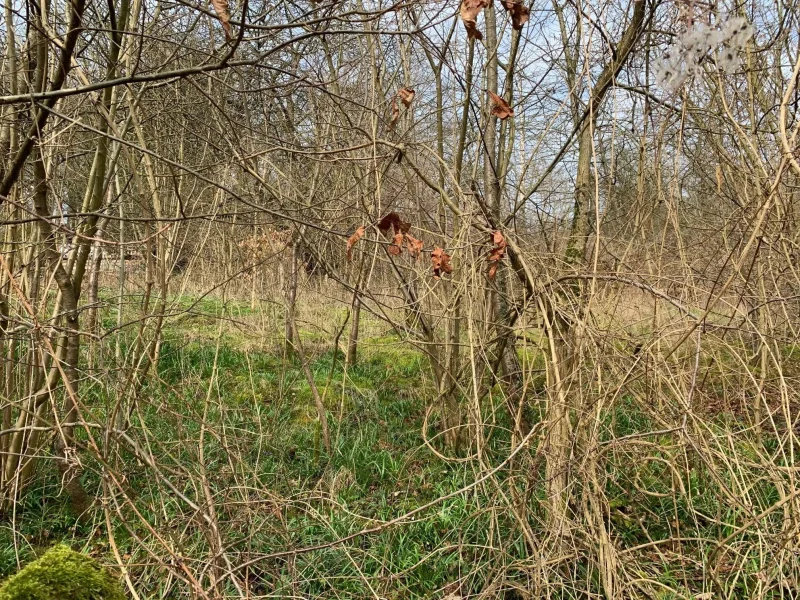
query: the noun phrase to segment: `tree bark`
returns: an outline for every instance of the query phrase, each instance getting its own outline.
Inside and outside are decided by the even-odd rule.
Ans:
[[[357,358],[360,322],[361,306],[358,287],[354,292],[351,308],[351,321],[346,358],[346,365],[351,366],[356,364]]]
[[[581,340],[580,323],[585,302],[584,289],[580,283],[574,283],[552,297],[548,303],[541,306],[545,320],[550,349],[550,360],[547,366],[549,396],[547,412],[548,434],[546,441],[546,483],[548,494],[548,527],[557,545],[561,546],[570,534],[572,522],[581,508],[573,503],[573,490],[580,490],[583,495],[583,514],[589,528],[594,534],[597,545],[597,560],[604,592],[609,599],[617,597],[614,563],[616,556],[603,519],[605,498],[599,483],[601,479],[594,457],[583,455],[593,447],[597,430],[590,416],[599,417],[590,406],[584,404],[584,397],[576,373],[579,367]],[[593,135],[599,109],[617,74],[629,57],[645,21],[647,2],[635,2],[631,19],[622,36],[611,61],[605,65],[590,95],[587,112],[575,126],[579,128],[578,159],[572,220],[565,255],[566,268],[573,269],[585,266],[587,257],[587,242],[591,234],[590,219],[595,187],[591,164],[593,153]],[[585,466],[579,477],[570,471],[576,463]],[[573,65],[577,65],[577,59],[573,57]]]

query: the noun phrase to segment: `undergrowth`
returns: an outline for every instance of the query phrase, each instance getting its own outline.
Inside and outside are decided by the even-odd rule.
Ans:
[[[319,331],[302,332],[318,342],[308,359],[329,415],[333,441],[332,455],[324,453],[310,391],[297,356],[287,356],[277,344],[247,336],[240,327],[206,327],[203,315],[221,308],[208,299],[187,304],[198,311],[168,326],[155,373],[142,384],[131,409],[129,427],[146,432],[139,440],[158,459],[163,472],[185,497],[206,501],[196,481],[206,480],[227,545],[250,565],[242,573],[250,594],[278,597],[339,598],[428,598],[442,596],[456,580],[464,596],[494,585],[512,599],[530,578],[532,552],[514,518],[500,502],[494,485],[470,486],[480,474],[471,460],[442,461],[432,450],[441,449],[434,422],[423,424],[434,395],[425,356],[389,333],[363,340],[358,364],[345,366],[341,350],[331,348]],[[714,548],[706,541],[726,536],[742,514],[720,502],[719,486],[736,484],[723,480],[670,435],[648,437],[646,451],[613,445],[614,439],[658,429],[651,412],[631,395],[623,395],[605,415],[601,443],[609,456],[603,479],[618,547],[645,548],[635,554],[647,577],[688,593],[701,593],[705,558]],[[126,496],[112,499],[108,519],[116,545],[143,597],[180,597],[174,583],[143,549],[158,535],[178,557],[204,557],[213,551],[213,542],[190,508],[164,486],[138,456],[120,447],[114,467],[125,482]],[[0,576],[7,577],[59,540],[113,562],[104,512],[96,509],[89,520],[77,521],[69,514],[54,464],[46,462],[7,526],[0,530]],[[528,480],[501,470],[494,480],[527,500],[530,526],[535,530],[544,521],[541,461],[532,460]],[[511,447],[511,426],[503,403],[497,399],[482,406],[487,430],[485,456],[492,466],[503,461]],[[446,495],[434,506],[399,525],[314,551],[289,554],[285,552],[324,544],[391,520]],[[113,382],[93,381],[84,388],[97,421],[114,409]],[[576,576],[596,584],[596,574],[578,550],[564,581]],[[99,497],[104,490],[99,463],[86,462],[84,485]],[[757,505],[774,503],[777,490],[761,482],[748,490]],[[695,561],[673,560],[676,551],[647,543],[663,538],[686,539],[680,549]],[[531,422],[538,420],[542,382],[533,386],[526,411]],[[746,597],[758,576],[745,568],[737,586],[739,597]],[[558,597],[583,597],[581,593],[559,592]],[[679,475],[672,464],[687,463]],[[529,349],[525,360],[540,361]],[[229,584],[222,592],[235,595]]]

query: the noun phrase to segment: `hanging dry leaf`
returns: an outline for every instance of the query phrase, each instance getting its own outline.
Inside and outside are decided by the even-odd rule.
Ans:
[[[423,241],[418,239],[414,237],[408,232],[405,236],[406,243],[408,251],[410,256],[418,257],[423,249],[424,245]]]
[[[403,232],[399,232],[394,235],[392,244],[387,248],[388,253],[393,256],[397,256],[401,255],[404,236]]]
[[[352,261],[352,249],[357,242],[361,239],[365,232],[365,226],[362,225],[356,229],[353,235],[348,238],[346,247],[347,249],[347,259]]]
[[[400,116],[399,106],[397,102],[398,97],[405,107],[409,108],[415,96],[415,90],[404,87],[399,89],[396,95],[391,99],[391,117],[389,123],[389,130],[393,129]]]
[[[479,30],[477,28],[476,22],[472,21],[464,21],[465,27],[468,34],[468,38],[473,38],[478,40],[482,40],[483,38],[482,32]]]
[[[408,233],[410,230],[411,224],[402,220],[402,219],[397,213],[393,211],[384,216],[379,222],[377,226],[380,231],[385,235],[389,232],[390,228],[395,234],[400,233]]]
[[[515,116],[513,110],[504,99],[491,91],[487,91],[494,105],[491,111],[493,115],[497,116],[500,120],[504,120],[511,116]]]
[[[415,90],[413,89],[404,87],[399,89],[397,94],[403,104],[407,108],[409,108],[415,96]]]
[[[228,0],[211,0],[211,2],[216,14],[222,25],[225,33],[226,39],[229,41],[233,39],[232,30],[230,22],[230,10]]]
[[[389,130],[393,129],[395,124],[399,118],[400,114],[399,108],[396,97],[393,97],[391,103],[391,117],[389,123]]]
[[[489,253],[488,260],[490,264],[488,275],[490,279],[494,279],[501,259],[504,255],[507,244],[502,233],[499,231],[494,231],[491,235],[493,246]]]
[[[529,21],[530,9],[520,2],[512,1],[514,0],[500,0],[502,5],[511,16],[513,29],[517,30],[521,30],[523,25]]]
[[[460,9],[460,15],[467,31],[469,39],[483,40],[482,34],[477,28],[477,17],[481,10],[491,5],[492,0],[463,0]]]
[[[450,263],[451,257],[441,248],[437,246],[434,249],[431,254],[431,258],[433,270],[433,275],[436,279],[440,278],[441,273],[451,273],[453,269]]]

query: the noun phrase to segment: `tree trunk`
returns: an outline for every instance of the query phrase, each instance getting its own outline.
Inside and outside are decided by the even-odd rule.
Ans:
[[[285,312],[284,327],[285,351],[287,356],[295,356],[297,348],[298,335],[295,323],[296,299],[297,295],[298,273],[299,243],[291,242],[291,246],[284,251],[284,257],[285,266],[281,265],[281,270],[283,277],[282,285],[284,296]]]
[[[34,207],[38,215],[42,217],[38,222],[40,227],[41,235],[60,295],[60,315],[64,323],[64,332],[59,342],[59,348],[65,348],[63,366],[57,360],[52,369],[60,372],[65,391],[65,411],[59,436],[56,440],[56,452],[59,458],[58,465],[62,476],[63,486],[69,497],[71,510],[76,516],[83,517],[91,504],[91,499],[84,489],[80,481],[82,469],[76,455],[74,436],[75,425],[81,418],[78,402],[78,381],[77,372],[80,353],[80,337],[78,299],[73,281],[64,268],[61,255],[56,246],[54,235],[49,222],[46,218],[50,213],[49,207],[47,178],[44,161],[40,150],[37,146],[34,150],[33,168],[35,185],[34,198]],[[31,442],[35,448],[36,435],[31,435]]]
[[[359,335],[361,304],[359,298],[359,292],[357,288],[353,295],[351,310],[351,321],[346,358],[346,363],[349,367],[355,365],[357,360],[358,342]]]
[[[562,547],[570,533],[572,520],[578,516],[580,508],[573,501],[573,491],[582,492],[583,516],[597,546],[596,558],[604,591],[608,598],[617,598],[615,574],[615,550],[608,534],[604,517],[607,507],[596,457],[585,454],[595,446],[597,431],[594,420],[600,417],[596,408],[584,403],[585,395],[576,376],[580,359],[582,310],[586,302],[582,285],[576,282],[552,297],[547,304],[540,307],[545,320],[550,349],[550,360],[547,366],[549,396],[547,412],[548,434],[546,441],[546,482],[548,494],[548,526],[558,547]],[[645,2],[635,2],[632,17],[621,38],[612,60],[605,65],[591,92],[586,116],[574,124],[579,132],[578,157],[573,215],[565,255],[566,267],[571,270],[586,265],[587,244],[590,234],[590,218],[595,189],[591,163],[593,155],[593,136],[597,115],[606,92],[633,49],[645,19],[647,10]],[[581,464],[583,468],[580,474],[571,472],[572,466]],[[574,118],[579,118],[574,110]]]

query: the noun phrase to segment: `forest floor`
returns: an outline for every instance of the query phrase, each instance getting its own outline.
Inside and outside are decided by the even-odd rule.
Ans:
[[[197,462],[181,460],[179,452],[196,453],[203,413],[212,438],[226,429],[228,451],[212,442],[204,448],[206,476],[217,494],[239,497],[245,487],[255,488],[267,505],[248,516],[248,548],[261,553],[320,544],[392,518],[471,483],[474,473],[463,464],[447,464],[437,459],[422,440],[423,423],[430,396],[424,356],[391,333],[381,333],[366,319],[357,365],[345,368],[342,352],[333,352],[331,333],[306,322],[300,330],[314,377],[328,409],[333,449],[331,457],[323,450],[313,401],[298,358],[286,356],[278,339],[260,334],[258,324],[270,319],[262,310],[254,311],[248,303],[182,297],[175,306],[189,312],[167,324],[156,377],[150,376],[137,403],[136,426],[144,426],[155,454],[164,456],[165,470]],[[275,564],[273,572],[250,576],[251,593],[264,593],[266,586],[275,597],[319,597],[330,593],[345,597],[431,597],[478,564],[466,555],[476,553],[487,564],[486,545],[499,542],[488,527],[484,502],[471,502],[468,494],[443,501],[415,522],[332,549],[298,556],[291,564]],[[75,524],[61,490],[57,469],[50,463],[15,513],[13,526],[0,529],[0,578],[11,574],[39,550],[61,540],[112,561],[102,514],[90,522]],[[136,460],[121,465],[138,509],[155,530],[171,539],[185,556],[192,556],[205,543],[200,532],[172,526],[173,511],[183,510]],[[116,544],[132,565],[131,576],[153,560],[142,554],[134,536],[152,537],[143,524],[130,521],[131,531],[115,523]],[[84,394],[111,406],[102,381],[84,381]],[[86,489],[102,493],[100,478],[90,467],[84,477]],[[241,516],[232,511],[225,526],[237,528]],[[149,593],[156,597],[165,592],[156,578]],[[182,490],[194,497],[191,481]]]
[[[512,443],[503,402],[490,400],[482,409],[487,430],[484,466],[471,459],[441,460],[434,415],[426,413],[435,399],[425,355],[366,315],[357,364],[348,367],[333,343],[346,311],[309,303],[300,312],[301,334],[315,382],[323,397],[330,423],[333,452],[325,453],[312,394],[298,357],[287,355],[279,339],[275,306],[253,308],[248,302],[182,297],[173,303],[178,316],[167,321],[157,369],[140,388],[131,415],[131,429],[179,492],[203,506],[213,505],[223,541],[243,561],[278,554],[254,563],[243,575],[250,594],[302,598],[445,598],[457,588],[464,594],[496,586],[509,598],[525,598],[526,571],[534,567],[525,539],[502,495],[512,486],[527,496],[531,523],[543,523],[541,489],[528,486],[529,476],[500,472],[492,484],[469,485],[508,455]],[[114,464],[127,492],[107,499],[110,511],[95,510],[91,519],[77,523],[69,513],[56,466],[45,462],[29,495],[17,506],[12,524],[0,530],[0,577],[10,574],[40,550],[62,540],[114,565],[109,532],[143,598],[170,598],[175,581],[165,577],[155,556],[166,544],[188,560],[204,561],[214,547],[206,528],[197,523],[196,514],[172,492],[137,457],[121,451]],[[720,536],[727,509],[720,505],[711,478],[699,468],[689,471],[688,492],[676,498],[668,468],[654,460],[635,467],[610,461],[607,490],[618,546],[634,547],[687,530],[694,536]],[[636,555],[642,576],[694,594],[702,590],[702,563],[686,563],[687,546],[647,550]],[[617,436],[655,429],[634,403],[621,399],[607,426]],[[81,391],[98,421],[114,407],[117,382],[87,377]],[[362,530],[372,528],[452,493],[403,524],[312,552],[282,553],[330,542]],[[106,489],[97,464],[85,463],[84,486],[98,498]],[[111,362],[117,351],[110,341],[105,355],[94,360]],[[109,328],[114,324],[113,310],[104,317]],[[535,398],[530,419],[537,420]],[[578,560],[574,569],[589,569]],[[699,523],[697,514],[712,515]]]

